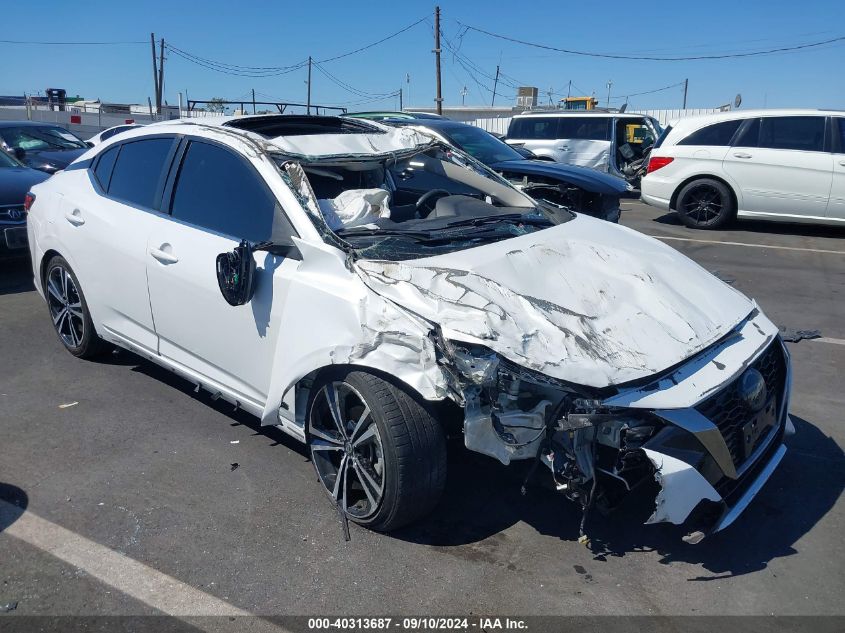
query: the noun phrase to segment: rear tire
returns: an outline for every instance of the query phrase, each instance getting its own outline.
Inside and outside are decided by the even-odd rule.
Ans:
[[[311,391],[307,413],[307,439],[312,459],[319,479],[332,501],[354,522],[377,531],[392,531],[427,515],[437,503],[445,486],[446,468],[446,442],[441,426],[420,402],[403,390],[372,374],[350,369],[340,369],[326,373]]]
[[[54,256],[47,265],[44,280],[44,290],[52,322],[60,341],[71,354],[80,358],[91,358],[107,351],[108,345],[96,333],[85,298],[78,280],[67,261],[60,256]]]
[[[734,217],[735,211],[733,198],[729,189],[723,182],[714,179],[702,178],[693,181],[684,186],[678,194],[676,206],[676,211],[681,221],[690,228],[703,229],[716,229],[722,227]]]

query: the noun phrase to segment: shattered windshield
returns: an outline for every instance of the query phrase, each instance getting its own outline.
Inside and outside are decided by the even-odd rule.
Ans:
[[[3,128],[0,133],[8,146],[14,149],[22,149],[26,151],[37,150],[62,150],[87,148],[85,142],[78,138],[69,131],[59,127],[47,126],[23,126]]]
[[[473,158],[444,146],[433,147],[386,156],[358,157],[283,164],[288,179],[312,219],[330,243],[346,245],[362,258],[399,260],[419,258],[465,249],[538,231],[570,219],[574,216],[563,208],[537,203]]]

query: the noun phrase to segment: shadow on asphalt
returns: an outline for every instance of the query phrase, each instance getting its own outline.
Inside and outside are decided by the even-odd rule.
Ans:
[[[28,497],[25,491],[18,487],[4,482],[0,482],[0,501],[6,503],[0,503],[0,534],[21,516],[28,506]]]
[[[797,553],[795,545],[834,505],[845,487],[845,470],[841,448],[809,422],[793,416],[797,434],[786,441],[790,449],[780,466],[763,490],[735,524],[695,545],[686,544],[681,539],[685,532],[681,527],[666,524],[642,525],[653,509],[654,489],[644,489],[634,494],[608,517],[594,512],[588,524],[591,551],[598,562],[636,552],[656,552],[662,564],[680,562],[699,565],[711,573],[687,579],[691,581],[705,581],[741,575],[765,569],[771,560]],[[456,549],[455,555],[491,560],[496,558],[496,539],[502,531],[518,522],[524,522],[542,534],[566,541],[577,542],[581,508],[559,495],[534,485],[524,497],[519,493],[522,479],[519,469],[503,466],[484,456],[455,451],[450,457],[447,490],[441,503],[429,518],[392,535],[406,541]],[[535,475],[535,482],[549,473],[544,469]],[[490,540],[489,546],[478,547],[483,540]]]
[[[816,225],[749,220],[735,220],[715,232],[719,234],[730,232],[781,235],[789,235],[807,237],[836,238],[845,238],[845,227],[824,225]],[[653,219],[654,222],[672,226],[685,227],[674,212],[670,212]],[[705,230],[688,229],[689,233],[704,239],[709,239],[705,236],[713,233]]]
[[[22,259],[17,258],[6,260],[0,260],[0,295],[12,294],[33,291],[35,288],[33,282],[31,264],[29,259]]]

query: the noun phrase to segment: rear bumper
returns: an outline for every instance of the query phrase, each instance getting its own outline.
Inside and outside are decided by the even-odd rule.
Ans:
[[[641,200],[647,204],[654,207],[666,210],[670,210],[670,200],[667,198],[663,198],[648,194],[644,192],[641,192]]]

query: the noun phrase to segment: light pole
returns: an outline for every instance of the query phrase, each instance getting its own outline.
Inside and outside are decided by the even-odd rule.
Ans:
[[[607,85],[608,92],[607,99],[607,107],[610,108],[610,99],[612,83],[612,80],[608,80]]]
[[[464,86],[461,91],[460,94],[462,98],[462,106],[466,105],[465,104],[465,97],[468,93],[468,90],[466,86]]]

